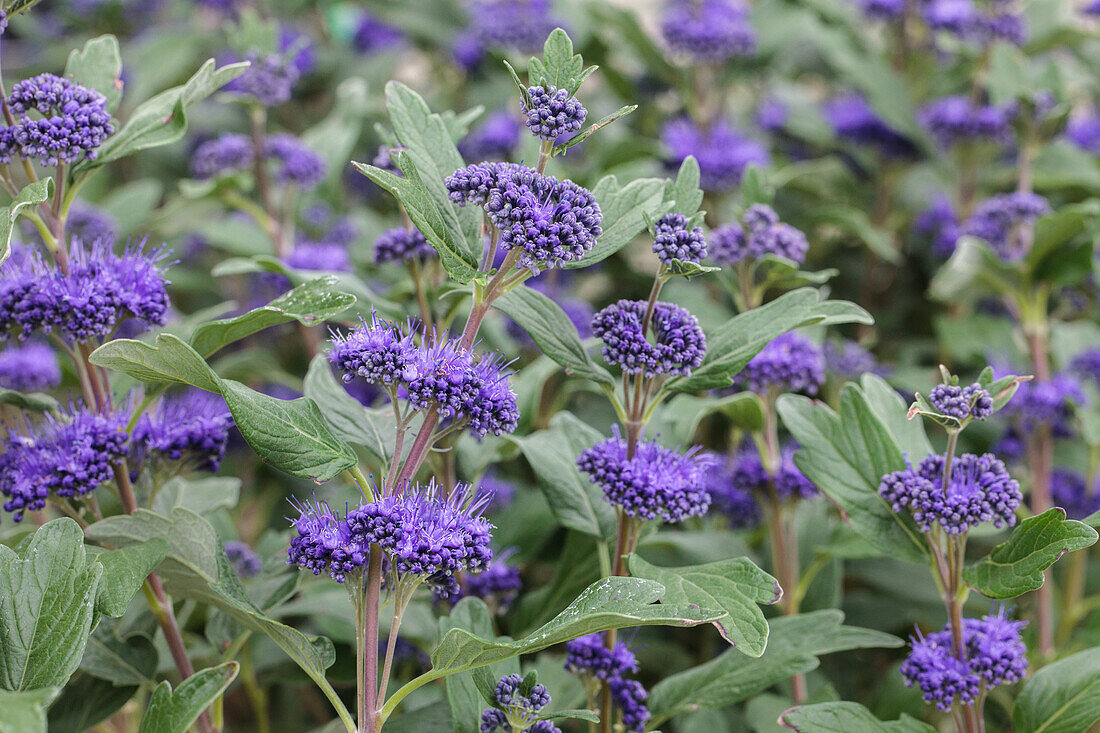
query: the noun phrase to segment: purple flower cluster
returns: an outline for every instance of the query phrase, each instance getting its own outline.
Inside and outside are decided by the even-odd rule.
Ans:
[[[31,342],[21,346],[11,345],[0,351],[0,388],[21,391],[39,391],[51,389],[61,383],[61,371],[56,355],[52,349],[43,343]]]
[[[459,144],[458,148],[464,159],[482,161],[506,161],[512,156],[520,141],[520,125],[515,116],[507,112],[497,112],[488,116],[480,126],[471,132]]]
[[[246,543],[238,541],[226,541],[223,546],[227,556],[240,578],[250,578],[259,575],[262,570],[262,558]]]
[[[265,106],[277,106],[290,100],[295,85],[299,80],[301,73],[294,59],[283,53],[254,54],[248,56],[249,68],[240,76],[232,80],[224,86],[225,90],[247,97]]]
[[[500,248],[506,252],[518,247],[524,251],[518,263],[521,268],[552,267],[566,262],[579,260],[593,245],[601,232],[602,212],[592,193],[569,180],[559,180],[522,165],[502,162],[485,162],[471,165],[446,178],[445,183],[451,200],[460,206],[470,203],[483,207],[490,222],[500,230]]]
[[[646,301],[621,300],[598,312],[592,319],[592,333],[603,341],[602,354],[608,363],[617,365],[627,374],[642,374],[650,378],[660,374],[687,375],[700,366],[706,353],[706,338],[695,317],[678,305],[666,302],[656,302],[649,323],[655,342],[649,342],[643,322],[647,306]]]
[[[1053,471],[1051,477],[1051,492],[1054,505],[1061,507],[1065,510],[1068,518],[1082,520],[1100,509],[1100,493],[1097,486],[1089,487],[1084,477],[1076,472],[1060,468]]]
[[[801,471],[794,463],[793,457],[799,446],[794,442],[783,447],[781,451],[781,459],[774,476],[770,482],[767,470],[764,466],[759,451],[750,443],[741,448],[729,465],[729,470],[724,476],[724,482],[730,487],[725,493],[747,494],[751,496],[767,496],[771,487],[780,501],[789,501],[814,498],[819,495],[817,488]]]
[[[292,500],[292,505],[299,511],[299,518],[290,520],[298,534],[290,540],[287,563],[310,571],[315,575],[327,573],[338,582],[343,583],[348,575],[359,571],[368,561],[369,545],[353,533],[348,522],[326,504],[318,501],[300,503]]]
[[[837,137],[875,148],[887,157],[901,157],[914,155],[917,149],[913,142],[893,128],[879,116],[862,94],[851,94],[831,100],[824,105],[824,114]]]
[[[142,416],[134,428],[133,443],[149,453],[155,453],[170,461],[186,460],[200,470],[213,472],[218,470],[225,455],[233,419],[222,397],[197,389],[192,389],[166,397],[153,412]]]
[[[311,270],[331,272],[351,272],[353,267],[350,255],[345,246],[332,243],[303,241],[298,243],[285,258],[284,262],[288,267],[299,270]]]
[[[660,261],[666,265],[671,265],[673,260],[698,263],[707,257],[707,245],[703,229],[698,226],[691,226],[691,221],[681,213],[670,213],[663,216],[656,222],[653,249]]]
[[[979,203],[973,213],[961,226],[959,230],[960,234],[973,236],[987,241],[998,256],[1007,261],[1014,261],[1026,254],[1019,237],[1015,235],[1019,225],[1031,222],[1051,210],[1046,198],[1030,192],[1018,191],[1010,193],[995,195]]]
[[[943,485],[944,458],[940,455],[928,455],[915,470],[910,468],[885,475],[881,480],[878,492],[897,512],[908,509],[922,532],[930,532],[936,524],[950,535],[962,534],[984,522],[992,522],[997,528],[1016,524],[1015,511],[1023,500],[1018,482],[1009,475],[1002,461],[988,453],[983,455],[965,454],[955,457],[951,467],[951,474],[946,491]]]
[[[1083,380],[1091,380],[1098,389],[1100,389],[1100,347],[1095,347],[1085,350],[1076,355],[1071,361],[1069,370]]]
[[[113,217],[106,211],[78,200],[72,203],[66,223],[66,232],[69,237],[86,243],[90,243],[101,240],[113,243],[117,237],[117,225]]]
[[[800,264],[805,258],[808,248],[808,242],[803,232],[779,220],[778,214],[767,204],[753,204],[744,212],[741,223],[731,222],[712,231],[710,259],[718,265],[734,265],[747,261],[758,260],[769,255],[784,258]]]
[[[707,472],[706,477],[706,488],[712,499],[712,509],[725,517],[732,529],[746,529],[758,526],[763,521],[763,514],[755,495],[746,486],[766,485],[766,476],[758,481],[754,475],[752,482],[743,482],[739,479],[743,474],[743,468],[740,464],[740,456],[728,461],[720,470]],[[757,456],[756,465],[763,472],[762,465]]]
[[[58,416],[46,415],[36,429],[23,432],[10,429],[5,452],[0,455],[0,493],[8,499],[3,505],[4,510],[13,513],[15,522],[21,521],[25,511],[34,511],[44,508],[48,496],[65,497],[84,496],[112,478],[114,463],[129,453],[128,436],[124,429],[127,416],[116,413],[100,414],[75,404]]]
[[[417,228],[407,229],[402,227],[387,230],[380,235],[374,245],[374,263],[381,264],[392,262],[403,263],[415,261],[423,262],[436,255],[436,250],[427,241],[423,234]]]
[[[669,164],[677,169],[686,157],[695,156],[700,168],[700,184],[703,189],[714,192],[726,191],[739,185],[745,170],[752,164],[766,165],[769,159],[766,149],[760,143],[745,136],[724,120],[715,121],[709,128],[701,128],[688,119],[677,119],[666,124],[662,131],[662,141],[670,152]]]
[[[1015,45],[1023,45],[1027,39],[1027,28],[1023,15],[1013,11],[1011,0],[993,0],[987,4],[989,9],[983,12],[973,0],[925,0],[922,12],[925,23],[933,30],[949,33],[964,40],[985,44],[998,40],[1006,41]]]
[[[607,500],[619,507],[629,516],[647,520],[660,519],[667,522],[679,522],[691,516],[700,516],[706,513],[711,500],[703,479],[714,463],[713,457],[699,453],[697,446],[682,454],[650,441],[639,441],[632,457],[627,458],[627,443],[621,438],[616,425],[613,436],[582,452],[577,461],[579,469],[588,474],[591,481],[601,487]]]
[[[499,556],[480,573],[467,575],[458,598],[450,599],[456,601],[462,597],[471,596],[495,603],[497,609],[502,612],[508,609],[517,596],[522,587],[522,581],[519,569],[506,563],[507,556]]]
[[[566,642],[567,655],[565,669],[575,674],[590,675],[607,683],[611,692],[614,705],[621,711],[623,725],[629,730],[641,732],[650,718],[650,714],[645,704],[649,694],[638,681],[627,679],[626,674],[637,672],[638,667],[635,656],[624,642],[619,642],[610,650],[604,646],[602,634],[594,633]]]
[[[926,209],[919,214],[913,222],[913,231],[920,236],[930,238],[933,252],[938,257],[948,257],[954,252],[960,233],[959,222],[950,199],[945,195],[939,194],[931,200]]]
[[[993,414],[993,400],[989,392],[977,382],[965,387],[954,385],[940,384],[933,388],[929,395],[929,401],[939,413],[963,421],[970,419],[985,420]]]
[[[42,165],[55,166],[61,163],[74,163],[80,160],[94,160],[97,156],[97,150],[114,131],[104,95],[67,79],[51,74],[43,74],[18,82],[13,86],[6,104],[17,117],[13,125],[0,135],[0,162],[7,163],[16,152],[25,160],[38,160]],[[28,115],[33,109],[41,116],[33,119]]]
[[[1100,156],[1100,115],[1093,111],[1075,116],[1068,122],[1065,134],[1067,139],[1076,146],[1089,153]]]
[[[899,19],[904,15],[906,7],[906,0],[855,0],[864,14],[869,18],[877,20],[887,21]]]
[[[823,347],[823,354],[827,370],[832,373],[842,378],[856,380],[866,373],[880,374],[884,371],[878,364],[873,354],[855,341],[844,339],[826,341]]]
[[[163,273],[165,254],[163,249],[146,252],[139,246],[129,247],[121,254],[114,254],[109,242],[99,241],[87,246],[80,242],[73,242],[70,251],[70,272],[66,275],[45,264],[37,254],[14,256],[0,266],[0,341],[13,331],[24,339],[36,330],[59,333],[67,339],[80,342],[109,335],[123,321],[131,315],[149,324],[163,325],[167,316],[168,298]]]
[[[309,190],[322,183],[327,172],[327,166],[322,156],[292,135],[286,134],[277,134],[266,137],[263,144],[263,154],[265,161],[271,165],[274,178],[279,183],[286,185],[292,184],[304,190]],[[198,146],[192,156],[191,173],[195,178],[204,179],[246,170],[253,165],[253,148],[251,142],[246,136],[238,134],[224,134]]]
[[[640,733],[645,730],[646,725],[651,715],[645,704],[649,696],[641,683],[636,680],[620,678],[612,678],[608,682],[613,702],[620,711],[623,725],[626,729]]]
[[[807,338],[795,332],[788,332],[776,338],[761,350],[734,378],[733,384],[738,388],[764,394],[773,389],[781,391],[815,394],[825,378],[825,361],[822,349]]]
[[[459,484],[446,497],[440,496],[434,482],[424,489],[409,486],[403,491],[349,511],[346,524],[352,537],[364,548],[373,543],[381,547],[398,578],[415,576],[443,591],[445,597],[458,590],[455,573],[462,571],[475,573],[488,566],[492,558],[490,544],[492,525],[481,516],[484,500],[476,500],[474,492],[467,486]]]
[[[941,97],[918,111],[918,120],[936,139],[941,146],[949,147],[955,143],[985,139],[995,142],[1002,142],[1007,139],[1014,110],[1009,107],[1000,107],[979,103],[964,95]]]
[[[661,33],[671,50],[688,58],[695,63],[719,64],[731,58],[753,55],[756,48],[756,35],[748,20],[749,9],[738,0],[670,0],[661,21]]]
[[[916,685],[921,689],[925,701],[946,712],[955,704],[970,705],[976,700],[981,690],[1014,683],[1024,678],[1027,668],[1026,647],[1019,635],[1025,622],[1008,620],[1003,610],[980,619],[963,619],[963,655],[954,652],[950,627],[911,639],[912,652],[899,668],[908,686]]]
[[[551,0],[472,0],[468,8],[471,21],[470,35],[476,49],[495,48],[530,53],[542,49],[544,41],[551,31],[561,24],[552,14]]]
[[[401,45],[404,41],[404,35],[401,30],[382,21],[369,12],[363,11],[360,15],[352,40],[352,44],[356,51],[365,54],[380,53]]]
[[[370,322],[363,320],[360,326],[346,335],[333,334],[332,347],[328,355],[331,362],[344,373],[343,382],[351,382],[354,377],[358,377],[370,384],[396,385],[410,381],[418,375],[419,356],[411,328],[407,334],[396,324],[379,319],[373,310]]]
[[[480,727],[481,733],[491,733],[499,728],[504,731],[512,731],[515,726],[524,726],[520,729],[527,733],[562,733],[548,721],[533,721],[534,716],[551,702],[551,698],[545,686],[541,684],[534,684],[529,689],[525,689],[524,679],[518,674],[510,674],[500,678],[494,689],[493,701],[494,707],[483,710]]]
[[[1028,434],[1040,427],[1049,427],[1056,438],[1069,437],[1072,433],[1073,405],[1082,404],[1087,400],[1078,380],[1069,374],[1056,374],[1051,379],[1042,381],[1035,380],[1022,383],[1006,408],[1006,413],[1014,417],[1023,431]]]
[[[523,103],[521,110],[525,116],[525,124],[534,136],[547,141],[555,141],[564,136],[571,136],[580,130],[587,116],[587,110],[575,96],[570,96],[568,90],[555,87],[551,85],[545,86],[529,86],[527,93],[531,101],[529,106]]]

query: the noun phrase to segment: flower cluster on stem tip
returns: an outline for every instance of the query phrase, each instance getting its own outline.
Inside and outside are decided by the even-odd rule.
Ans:
[[[909,510],[922,532],[930,532],[937,525],[950,535],[962,534],[984,522],[992,522],[996,527],[1013,526],[1016,522],[1016,510],[1023,500],[1018,482],[1009,475],[1004,463],[991,453],[981,455],[965,454],[955,457],[951,465],[948,486],[944,486],[944,455],[932,454],[923,459],[915,471],[910,468],[888,474],[882,478],[878,492],[897,511]]]
[[[533,135],[547,141],[555,141],[564,136],[570,136],[579,132],[587,116],[587,110],[575,96],[570,96],[568,90],[558,88],[552,85],[543,86],[539,85],[527,88],[527,96],[530,100],[530,104],[524,103],[522,107],[526,126]]]
[[[164,398],[154,411],[143,415],[134,428],[133,443],[147,454],[156,454],[170,461],[188,460],[198,470],[217,471],[225,455],[233,419],[222,397],[197,389],[193,389]]]
[[[46,414],[37,426],[24,430],[10,430],[5,451],[0,456],[0,494],[7,498],[3,505],[4,510],[13,514],[14,521],[21,521],[24,512],[43,509],[49,496],[67,498],[87,495],[112,478],[114,464],[129,453],[128,435],[125,431],[126,415],[119,413],[98,413],[78,404],[74,404],[57,416]]]
[[[41,391],[57,386],[61,381],[61,371],[55,352],[47,345],[36,342],[30,342],[23,346],[10,345],[0,351],[0,388],[21,391]]]
[[[145,251],[141,245],[129,246],[120,254],[114,253],[110,242],[101,240],[87,245],[74,240],[69,251],[70,265],[67,273],[50,266],[36,253],[18,252],[0,267],[0,341],[12,332],[24,339],[36,330],[48,333],[55,332],[72,341],[81,342],[110,335],[120,323],[132,316],[148,324],[164,325],[169,304],[163,272],[167,255],[164,249]]]
[[[262,158],[271,169],[275,180],[280,184],[293,185],[303,190],[311,190],[323,181],[327,172],[327,165],[322,156],[292,135],[286,134],[276,134],[265,137],[261,149]],[[247,170],[253,166],[255,149],[250,139],[244,135],[228,133],[203,143],[196,148],[191,161],[191,173],[198,179],[207,179]]]
[[[825,378],[825,361],[822,349],[806,337],[796,332],[786,332],[772,341],[754,357],[734,379],[734,385],[740,389],[746,389],[759,394],[766,394],[771,390],[815,394]]]
[[[941,146],[947,147],[960,142],[983,140],[994,142],[1002,142],[1007,138],[1013,113],[1009,108],[983,104],[963,95],[938,98],[918,111],[918,121],[928,130]]]
[[[648,693],[638,681],[629,679],[627,675],[638,671],[637,659],[625,642],[617,642],[611,650],[606,647],[601,634],[596,633],[580,637],[566,643],[565,669],[577,675],[586,675],[602,681],[608,685],[613,703],[620,711],[625,729],[641,732],[651,716],[646,704]]]
[[[241,75],[224,86],[225,90],[239,94],[261,105],[268,107],[280,105],[290,100],[294,87],[302,74],[291,56],[281,53],[250,53],[247,58],[250,63],[249,68]]]
[[[681,213],[670,213],[661,217],[655,224],[653,251],[664,265],[670,265],[673,260],[698,263],[707,257],[707,244],[702,227],[693,226],[691,221]]]
[[[1011,684],[1024,678],[1027,668],[1026,648],[1020,637],[1020,631],[1026,622],[1008,620],[1003,609],[980,619],[963,619],[963,650],[954,650],[951,627],[911,639],[911,653],[901,666],[900,670],[908,686],[919,686],[926,702],[936,705],[940,710],[949,711],[956,704],[971,706],[987,691],[1003,684]]]
[[[707,127],[703,127],[688,119],[677,119],[666,124],[662,131],[661,139],[669,152],[669,164],[676,168],[689,156],[695,156],[700,168],[700,185],[704,190],[718,192],[729,190],[739,185],[746,169],[752,164],[767,165],[769,158],[766,148],[760,143],[746,136],[725,120],[717,120]]]
[[[7,163],[17,154],[27,161],[37,160],[43,165],[53,166],[85,160],[96,160],[98,149],[114,131],[104,95],[69,79],[46,73],[14,83],[6,103],[16,118],[11,126],[0,131],[0,162]]]
[[[952,417],[961,422],[971,419],[986,419],[993,414],[993,400],[988,391],[977,382],[965,387],[951,384],[940,384],[933,388],[929,395],[929,401],[941,414]]]
[[[632,456],[628,457],[628,445],[614,425],[613,436],[583,451],[577,459],[578,468],[587,474],[592,482],[600,486],[609,502],[621,508],[626,515],[643,520],[659,519],[668,522],[680,522],[691,516],[700,516],[706,513],[711,501],[703,478],[714,463],[714,457],[699,452],[698,446],[684,453],[666,448],[655,442],[642,440],[637,443]]]
[[[661,32],[670,49],[697,63],[721,63],[731,58],[748,56],[754,53],[756,48],[756,36],[748,18],[748,7],[738,0],[673,0],[668,3],[661,21]]]
[[[732,222],[716,228],[712,233],[710,241],[710,259],[717,265],[736,265],[760,260],[766,256],[781,257],[799,264],[804,260],[809,246],[804,233],[792,226],[780,221],[776,211],[766,204],[753,204],[747,208],[740,222]]]
[[[495,687],[493,694],[494,707],[486,709],[481,716],[480,730],[484,733],[492,733],[498,729],[505,732],[526,733],[561,733],[561,731],[549,721],[534,721],[535,716],[551,702],[549,693],[544,685],[530,682],[517,674],[510,674],[500,678]]]
[[[597,312],[592,320],[592,333],[603,341],[602,354],[608,363],[619,366],[625,374],[642,374],[650,378],[660,374],[675,375],[687,375],[700,366],[706,352],[706,338],[696,318],[685,309],[673,303],[655,302],[648,324],[653,333],[653,342],[647,338],[645,321],[648,304],[644,301],[621,300]]]
[[[470,203],[482,207],[488,220],[499,232],[499,245],[502,251],[520,250],[519,267],[537,270],[579,260],[594,245],[601,232],[602,212],[592,193],[569,180],[559,180],[522,165],[502,162],[481,162],[458,170],[444,180],[451,200],[460,206]]]

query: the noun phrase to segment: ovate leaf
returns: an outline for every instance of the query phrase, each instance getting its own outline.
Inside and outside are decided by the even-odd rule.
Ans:
[[[117,339],[107,342],[92,353],[90,360],[95,365],[121,372],[139,381],[153,384],[166,382],[188,384],[212,392],[221,392],[220,380],[198,352],[177,337],[163,333],[158,335],[153,345],[130,339]]]
[[[112,35],[104,35],[90,40],[80,50],[71,50],[64,72],[64,76],[79,84],[100,91],[106,98],[106,106],[109,111],[114,110],[121,99],[123,88],[121,77],[122,63],[117,39]]]
[[[96,604],[98,612],[117,618],[125,614],[131,600],[141,587],[145,579],[169,553],[169,546],[162,538],[154,537],[143,543],[120,549],[103,552],[96,555],[95,559],[103,568],[104,581],[101,585]]]
[[[783,592],[775,578],[764,572],[747,558],[738,558],[688,567],[666,568],[651,565],[635,554],[629,558],[630,575],[657,581],[665,587],[662,603],[689,604],[708,609],[720,609],[726,613],[713,624],[729,643],[747,655],[757,657],[765,651],[768,637],[768,625],[758,604],[772,604],[779,600]]]
[[[325,420],[339,438],[364,447],[382,464],[388,464],[393,451],[395,436],[396,422],[392,407],[367,408],[349,394],[333,375],[328,359],[323,355],[318,355],[311,363],[303,384],[303,394],[316,403]]]
[[[1007,541],[994,547],[990,554],[965,568],[962,575],[969,586],[987,596],[997,599],[1013,598],[1041,587],[1044,579],[1043,571],[1054,563],[1062,554],[1092,546],[1098,539],[1097,531],[1083,522],[1067,520],[1064,509],[1054,507],[1039,515],[1026,518],[1015,528]]]
[[[78,524],[68,517],[46,523],[36,531],[22,553],[18,554],[6,546],[0,544],[0,690],[26,690],[63,685],[78,667],[93,623],[95,602],[103,574],[102,565],[87,563],[83,534]]]
[[[655,178],[637,179],[622,187],[613,174],[600,179],[592,191],[601,208],[602,217],[602,233],[591,250],[579,260],[562,264],[565,269],[575,269],[589,266],[607,258],[635,239],[646,227],[646,217],[650,217],[663,208],[665,180]]]
[[[201,670],[181,682],[174,691],[167,681],[162,682],[152,693],[138,733],[185,733],[207,707],[226,689],[236,676],[239,669],[238,662],[228,662],[217,666]]]

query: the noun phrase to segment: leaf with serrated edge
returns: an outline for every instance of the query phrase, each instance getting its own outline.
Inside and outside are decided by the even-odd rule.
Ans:
[[[580,133],[560,144],[554,146],[551,154],[555,156],[559,155],[568,149],[582,142],[599,130],[630,114],[638,108],[638,105],[627,105],[597,121]]]
[[[997,599],[1012,598],[1037,589],[1042,586],[1044,578],[1043,572],[1065,553],[1091,547],[1098,539],[1097,531],[1083,522],[1067,520],[1064,509],[1055,507],[1041,514],[1024,519],[1014,530],[1007,541],[996,546],[987,556],[965,568],[962,575],[968,585],[984,595]]]
[[[200,670],[181,682],[174,691],[166,680],[153,691],[138,733],[185,733],[205,709],[226,689],[236,676],[239,669],[238,662],[227,662],[218,666]]]
[[[733,646],[749,656],[758,657],[765,651],[768,637],[768,625],[758,604],[773,604],[781,598],[783,591],[776,579],[764,572],[747,558],[738,558],[688,567],[665,568],[651,565],[635,554],[628,559],[632,576],[650,579],[662,584],[666,590],[661,602],[696,606],[706,609],[724,610],[725,615],[713,623],[724,638]]]
[[[103,566],[87,562],[83,534],[78,524],[70,518],[59,518],[38,528],[21,554],[0,544],[0,689],[25,690],[63,685],[78,667],[94,618],[94,606],[103,574]]]
[[[106,99],[106,107],[110,112],[117,107],[122,95],[123,83],[121,79],[121,71],[122,63],[117,38],[112,35],[104,35],[87,41],[81,50],[73,49],[70,53],[64,72],[64,76],[81,85],[101,92]]]
[[[601,226],[602,232],[592,249],[579,260],[562,264],[563,269],[576,269],[594,264],[607,258],[635,239],[646,227],[645,217],[661,209],[664,201],[664,180],[655,178],[637,179],[622,187],[613,174],[601,179],[591,191],[600,205],[602,216]]]

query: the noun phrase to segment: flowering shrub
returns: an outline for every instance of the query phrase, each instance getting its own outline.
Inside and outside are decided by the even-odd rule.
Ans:
[[[1100,311],[1095,244],[1100,233],[1100,116],[1094,83],[1099,4],[1003,0],[669,0],[643,4],[541,0],[442,0],[258,5],[227,0],[8,0],[0,11],[0,731],[516,732],[777,731],[1078,733],[1098,724],[1097,576],[1088,565],[1100,520]]]

